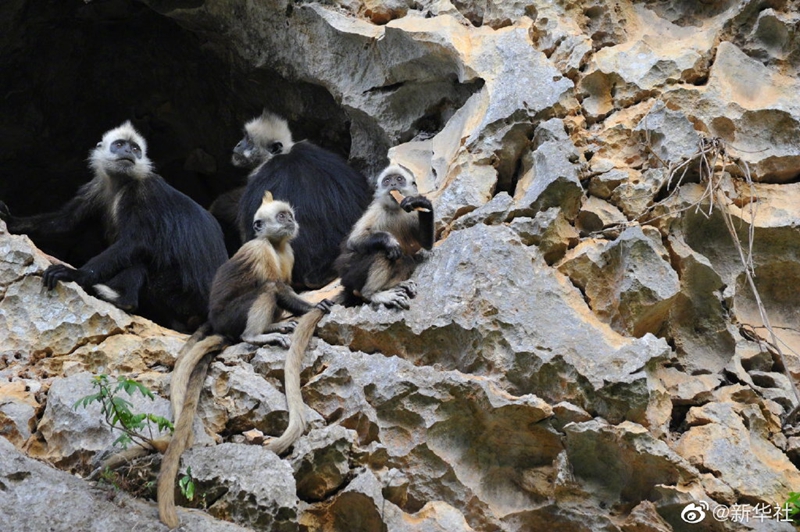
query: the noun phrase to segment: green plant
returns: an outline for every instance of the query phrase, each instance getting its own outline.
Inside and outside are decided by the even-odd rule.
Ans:
[[[789,497],[783,506],[784,510],[783,516],[789,518],[794,525],[800,525],[800,492],[790,492]]]
[[[191,467],[187,467],[185,475],[179,479],[178,485],[180,490],[182,494],[187,500],[192,501],[194,497],[196,487],[193,478],[191,474]]]
[[[74,410],[81,406],[85,408],[95,402],[100,403],[105,422],[112,428],[118,429],[123,433],[113,442],[125,448],[131,443],[141,444],[151,444],[154,438],[153,429],[154,424],[159,433],[168,430],[173,433],[174,429],[172,422],[163,417],[148,413],[135,413],[131,411],[132,403],[119,396],[119,391],[124,391],[131,397],[138,391],[145,397],[153,400],[155,395],[145,386],[132,379],[121,376],[117,377],[116,385],[111,382],[108,375],[101,374],[93,377],[93,386],[98,389],[97,393],[84,396],[73,405]]]

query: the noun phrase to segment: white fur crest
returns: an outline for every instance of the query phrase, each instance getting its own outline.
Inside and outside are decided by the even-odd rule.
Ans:
[[[245,124],[245,130],[256,144],[264,149],[268,149],[270,144],[279,141],[282,145],[281,153],[287,153],[293,145],[293,141],[291,132],[289,128],[287,120],[275,114],[265,111],[260,116],[253,119]]]

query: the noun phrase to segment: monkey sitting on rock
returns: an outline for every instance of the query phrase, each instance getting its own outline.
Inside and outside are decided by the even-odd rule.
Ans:
[[[159,512],[163,522],[173,528],[179,525],[174,500],[174,484],[182,452],[190,445],[193,420],[207,368],[205,359],[237,340],[258,344],[271,343],[287,347],[287,339],[282,335],[294,329],[294,324],[282,324],[276,323],[284,309],[295,315],[302,315],[313,309],[323,314],[328,312],[332,303],[326,299],[314,306],[299,297],[288,284],[291,278],[294,255],[290,242],[299,232],[292,208],[288,203],[274,200],[270,192],[266,192],[252,222],[255,238],[244,244],[235,255],[219,268],[212,285],[209,312],[209,322],[189,340],[179,356],[173,371],[170,392],[175,428],[172,439],[163,458],[158,481]],[[300,394],[300,377],[301,361],[293,359],[290,350],[284,369],[287,400],[291,406]]]
[[[4,203],[0,202],[0,215],[11,233],[25,233],[34,240],[77,232],[84,221],[96,218],[102,224],[109,246],[78,269],[61,264],[51,266],[44,272],[43,281],[49,290],[59,282],[75,281],[92,294],[130,312],[138,313],[163,325],[185,331],[192,330],[205,321],[210,287],[215,271],[227,258],[221,230],[215,219],[204,209],[187,196],[172,187],[153,171],[145,140],[129,121],[105,133],[90,155],[90,164],[95,178],[80,188],[76,196],[55,212],[27,217],[13,217]]]

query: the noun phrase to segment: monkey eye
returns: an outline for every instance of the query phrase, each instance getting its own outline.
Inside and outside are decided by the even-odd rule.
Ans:
[[[405,185],[405,179],[401,174],[400,176],[399,174],[395,176],[396,178],[397,183],[400,185]]]
[[[124,145],[124,141],[122,140],[118,140],[114,142],[114,145],[117,147],[122,147]]]
[[[278,220],[283,222],[287,221],[291,221],[292,217],[291,215],[292,214],[287,211],[283,211],[279,213],[278,212],[277,218]]]
[[[263,229],[264,225],[264,221],[259,219],[260,220],[255,220],[253,223],[253,227],[256,232],[260,232]]]
[[[132,149],[135,153],[139,153],[141,152],[141,148],[135,143],[132,142],[131,145]]]
[[[384,187],[388,187],[390,184],[391,177],[385,177],[382,182],[382,184]]]

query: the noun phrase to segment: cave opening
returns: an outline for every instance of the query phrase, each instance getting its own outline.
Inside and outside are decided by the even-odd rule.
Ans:
[[[286,116],[296,139],[308,139],[347,158],[351,142],[348,116],[324,87],[285,79],[269,68],[250,68],[221,43],[183,28],[177,23],[136,0],[52,0],[45,2],[11,0],[0,6],[0,95],[0,198],[15,215],[28,215],[56,210],[92,177],[86,159],[104,132],[129,119],[148,141],[148,154],[157,172],[173,186],[207,207],[218,195],[242,184],[247,177],[230,163],[231,150],[241,137],[243,124],[266,108]],[[78,266],[102,249],[101,234],[84,235],[82,244],[37,243],[47,252]]]

